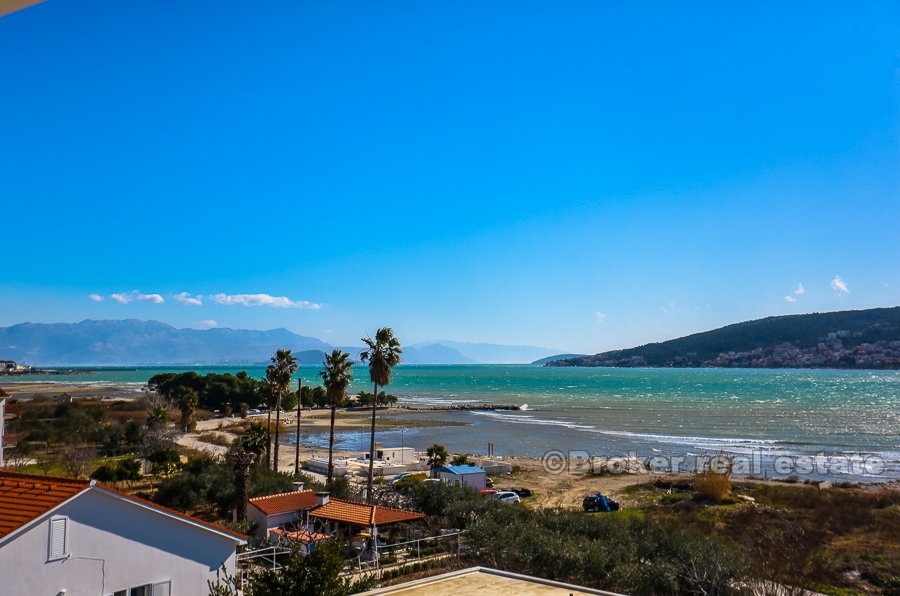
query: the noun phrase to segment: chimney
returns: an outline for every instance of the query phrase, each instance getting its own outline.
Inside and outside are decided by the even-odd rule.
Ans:
[[[302,482],[292,482],[292,490],[295,492],[300,492],[304,490],[304,483]]]
[[[326,491],[316,492],[316,506],[322,506],[328,503],[330,499],[330,493]]]

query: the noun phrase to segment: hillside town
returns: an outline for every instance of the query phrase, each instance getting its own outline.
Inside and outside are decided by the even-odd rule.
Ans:
[[[826,341],[818,342],[815,347],[799,348],[790,343],[784,343],[764,348],[757,348],[748,352],[736,352],[732,351],[721,354],[709,365],[719,367],[762,368],[840,368],[863,369],[900,369],[900,341],[880,341],[873,343],[864,343],[846,348],[839,337],[833,337]]]

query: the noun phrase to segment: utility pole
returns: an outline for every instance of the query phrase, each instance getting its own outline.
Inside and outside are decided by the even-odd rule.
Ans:
[[[300,420],[302,403],[302,399],[301,395],[302,391],[302,378],[298,378],[297,405],[296,434],[295,457],[295,468],[294,472],[295,478],[299,477],[300,438]]]

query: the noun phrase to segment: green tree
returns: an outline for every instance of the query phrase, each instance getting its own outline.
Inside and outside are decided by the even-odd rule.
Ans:
[[[464,465],[469,464],[468,454],[459,454],[455,456],[451,461],[451,465]]]
[[[273,459],[273,469],[278,470],[279,431],[282,396],[288,392],[292,383],[292,378],[298,367],[298,362],[289,349],[278,349],[271,359],[272,363],[266,368],[266,378],[273,392],[276,414],[275,437]]]
[[[428,464],[431,470],[432,477],[434,476],[436,468],[443,466],[447,461],[449,457],[449,454],[443,445],[437,444],[433,444],[431,447],[427,448],[426,453],[428,460]]]
[[[378,388],[388,385],[391,381],[394,367],[400,362],[402,351],[399,340],[395,337],[391,328],[384,327],[377,330],[374,339],[370,337],[362,338],[367,347],[360,354],[360,361],[369,364],[370,379],[374,384],[374,395],[378,396]],[[375,426],[377,407],[377,400],[373,400],[370,438],[369,467],[367,482],[367,502],[371,504],[373,499],[373,480],[375,449]]]
[[[181,413],[181,427],[183,432],[188,432],[194,429],[195,424],[193,416],[199,404],[199,396],[196,390],[183,386],[179,386],[174,392],[175,400]]]
[[[281,571],[265,570],[251,576],[249,583],[249,593],[253,596],[279,596],[287,594],[294,596],[344,596],[351,593],[352,584],[340,575],[345,562],[339,546],[332,541],[317,543],[312,553],[308,556],[302,556],[298,546],[294,548]]]
[[[332,353],[325,357],[323,370],[319,373],[323,380],[326,390],[326,394],[331,408],[330,425],[327,485],[331,485],[334,477],[333,456],[336,407],[344,401],[347,387],[353,378],[352,365],[349,353],[334,348]]]

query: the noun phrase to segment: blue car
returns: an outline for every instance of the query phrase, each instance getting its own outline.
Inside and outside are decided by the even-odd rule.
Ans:
[[[605,512],[618,511],[620,508],[618,501],[612,499],[600,493],[586,496],[583,501],[583,507],[584,511],[589,512],[591,511],[596,512],[604,511]]]

